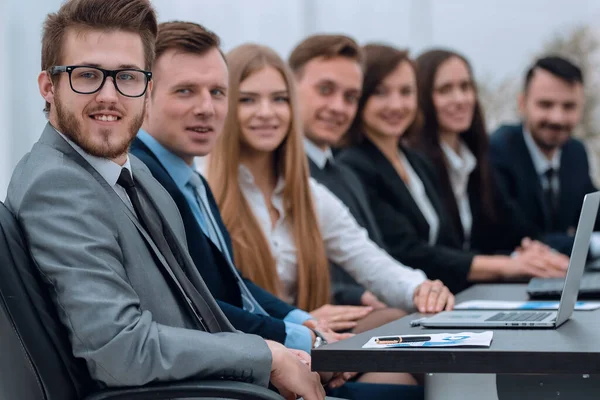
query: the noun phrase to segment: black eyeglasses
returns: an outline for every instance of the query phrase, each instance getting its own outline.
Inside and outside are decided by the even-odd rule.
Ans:
[[[73,91],[80,94],[90,94],[98,92],[103,86],[108,76],[112,77],[115,88],[122,95],[128,97],[140,97],[144,95],[147,89],[148,83],[152,77],[152,72],[135,69],[125,69],[109,70],[91,66],[52,66],[49,71],[51,75],[56,75],[60,73],[67,72],[69,75],[70,86]]]

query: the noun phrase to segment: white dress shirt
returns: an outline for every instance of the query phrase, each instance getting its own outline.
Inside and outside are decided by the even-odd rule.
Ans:
[[[471,173],[476,168],[477,162],[476,158],[462,140],[459,140],[459,153],[455,152],[447,143],[441,140],[441,147],[448,165],[448,172],[450,181],[457,205],[464,235],[465,243],[467,246],[470,241],[472,226],[472,215],[468,192],[468,184]]]
[[[545,175],[546,171],[551,168],[558,172],[560,170],[561,150],[560,148],[555,152],[551,160],[546,157],[536,144],[528,130],[524,129],[523,133],[525,142],[537,173],[543,190],[547,189],[549,184],[555,192],[558,192],[560,185],[559,173],[555,173],[551,183],[549,182]],[[590,252],[593,257],[600,257],[600,232],[593,232],[590,241]]]
[[[133,173],[129,157],[127,154],[126,160],[123,166],[121,166],[113,161],[106,158],[97,157],[89,154],[64,134],[55,129],[59,135],[91,165],[105,180],[113,189],[117,194],[136,216],[134,208],[124,188],[117,184],[122,169],[127,168],[130,172],[133,179]]]
[[[543,190],[545,190],[550,186],[557,193],[560,187],[560,183],[558,173],[553,176],[552,182],[548,182],[545,173],[551,168],[557,172],[560,170],[561,150],[560,148],[555,152],[551,160],[546,157],[536,144],[530,132],[524,129],[524,139],[542,186]]]
[[[406,158],[402,151],[399,151],[399,156],[408,176],[409,182],[407,183],[407,187],[419,209],[423,215],[429,226],[429,245],[434,245],[437,241],[439,233],[439,217],[427,194],[423,183],[419,176]]]
[[[366,231],[358,225],[342,202],[324,187],[311,178],[309,184],[315,202],[316,214],[323,239],[328,259],[343,268],[362,285],[387,304],[407,310],[414,310],[413,296],[415,289],[427,278],[422,271],[409,268],[399,263],[369,240]],[[280,177],[271,200],[273,205],[279,213],[279,218],[273,226],[267,205],[259,188],[255,186],[253,176],[247,168],[241,165],[239,169],[240,188],[256,217],[269,243],[277,264],[277,270],[283,286],[285,300],[295,304],[297,292],[297,252],[292,230],[283,205],[284,180]]]
[[[310,140],[304,137],[304,148],[307,155],[318,167],[320,169],[324,169],[326,165],[327,161],[332,162],[333,160],[333,154],[330,147],[325,150],[320,148]]]

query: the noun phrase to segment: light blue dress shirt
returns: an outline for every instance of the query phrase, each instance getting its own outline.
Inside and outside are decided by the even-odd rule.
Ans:
[[[206,233],[207,216],[203,215],[196,196],[196,192],[189,183],[192,176],[197,171],[194,165],[188,165],[182,159],[165,148],[153,137],[143,130],[139,130],[137,136],[155,155],[167,171],[169,175],[173,180],[178,188],[184,195],[200,227]],[[312,338],[311,331],[306,327],[301,324],[314,317],[298,308],[288,313],[283,320],[286,328],[286,334],[285,347],[302,350],[310,353],[312,346]],[[220,248],[224,252],[228,250]],[[226,257],[232,257],[228,253]]]

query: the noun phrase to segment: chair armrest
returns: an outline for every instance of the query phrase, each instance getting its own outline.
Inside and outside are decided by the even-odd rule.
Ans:
[[[283,400],[283,398],[273,391],[261,386],[233,381],[209,380],[207,381],[195,381],[173,382],[136,387],[112,388],[93,393],[87,396],[84,400],[134,400],[151,399],[155,400],[179,398],[217,398],[247,400]]]

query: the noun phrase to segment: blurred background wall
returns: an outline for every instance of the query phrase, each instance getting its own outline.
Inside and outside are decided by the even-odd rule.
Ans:
[[[593,156],[600,153],[598,134],[600,127],[597,106],[600,102],[598,80],[600,31],[596,29],[600,16],[600,1],[595,0],[201,0],[151,0],[158,11],[160,21],[178,19],[199,22],[221,36],[225,51],[245,42],[257,42],[271,46],[286,58],[292,48],[306,35],[319,32],[341,32],[353,36],[362,44],[373,41],[386,42],[409,50],[414,55],[431,46],[449,47],[463,53],[472,62],[479,84],[490,130],[502,122],[517,121],[515,98],[520,87],[524,71],[533,58],[549,50],[557,51],[575,58],[587,73],[588,106],[584,123],[576,134],[584,139]],[[38,138],[45,123],[42,100],[38,92],[36,79],[40,69],[41,27],[46,14],[59,8],[62,0],[0,0],[0,199],[4,199],[9,178],[14,166]],[[595,172],[597,163],[591,160]]]

